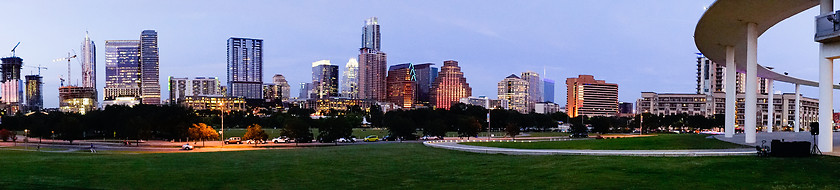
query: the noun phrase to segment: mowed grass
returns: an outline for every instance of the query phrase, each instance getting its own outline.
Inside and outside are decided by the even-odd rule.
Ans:
[[[722,141],[710,138],[705,138],[709,135],[689,134],[659,134],[654,136],[611,139],[589,139],[581,140],[559,141],[518,142],[466,142],[461,144],[469,145],[508,148],[529,149],[580,149],[603,150],[668,150],[691,149],[718,149],[741,148],[750,148],[745,146]]]
[[[62,189],[85,188],[108,189],[629,189],[809,189],[836,189],[840,183],[840,158],[826,156],[806,158],[761,158],[749,156],[737,157],[632,157],[572,156],[519,156],[480,154],[425,147],[417,142],[385,144],[256,151],[155,154],[128,155],[124,154],[50,153],[15,151],[0,151],[3,170],[0,174],[0,186],[4,189]]]

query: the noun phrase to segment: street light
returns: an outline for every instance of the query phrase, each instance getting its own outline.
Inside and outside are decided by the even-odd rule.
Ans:
[[[221,118],[221,129],[220,133],[222,144],[221,146],[224,146],[225,142],[224,144],[224,102],[221,102],[219,103],[221,112],[220,114]],[[224,101],[223,99],[222,101]]]

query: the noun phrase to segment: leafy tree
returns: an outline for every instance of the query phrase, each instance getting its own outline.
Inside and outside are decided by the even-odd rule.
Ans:
[[[0,129],[0,140],[1,138],[3,142],[7,142],[9,140],[13,140],[13,136],[14,134],[10,131],[6,129]]]
[[[337,142],[336,140],[340,138],[349,138],[352,134],[352,129],[351,122],[347,122],[348,118],[343,116],[339,116],[335,117],[330,117],[317,120],[319,132],[318,138],[320,142]]]
[[[292,117],[287,120],[283,129],[281,135],[294,139],[296,144],[302,142],[311,142],[313,138],[313,135],[309,129],[310,125],[299,117]]]
[[[463,117],[459,117],[457,126],[458,128],[458,133],[459,137],[472,137],[476,137],[481,129],[481,125],[479,121],[473,117],[469,116],[461,116]]]
[[[258,142],[260,141],[264,141],[268,139],[268,136],[259,124],[255,124],[248,126],[246,132],[243,137],[243,140],[253,140]]]
[[[219,134],[216,130],[209,126],[203,123],[199,123],[197,124],[193,124],[193,127],[192,127],[188,129],[189,137],[196,140],[201,140],[203,144],[202,146],[204,146],[204,141],[209,140],[215,140],[219,138]]]
[[[406,116],[408,112],[400,110],[395,110],[397,111],[392,111],[385,114],[383,121],[384,126],[389,130],[390,135],[400,139],[413,137],[417,127],[415,122],[414,122]]]
[[[515,140],[515,136],[519,134],[520,132],[520,127],[513,123],[507,123],[505,126],[505,130],[506,134]]]
[[[384,127],[383,124],[384,114],[380,106],[376,105],[372,105],[374,106],[371,106],[368,113],[366,117],[373,127],[375,127],[379,128]]]

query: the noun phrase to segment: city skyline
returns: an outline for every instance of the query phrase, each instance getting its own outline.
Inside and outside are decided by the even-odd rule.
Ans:
[[[357,57],[361,34],[359,30],[367,18],[376,17],[382,26],[382,51],[387,52],[391,63],[438,63],[451,59],[459,61],[469,82],[474,88],[474,96],[494,96],[496,82],[517,71],[541,71],[545,67],[547,75],[541,77],[559,81],[582,74],[594,75],[621,85],[619,101],[634,102],[642,91],[671,92],[694,92],[694,76],[690,75],[695,69],[693,53],[697,52],[690,34],[704,10],[712,1],[686,2],[661,1],[654,3],[613,2],[609,3],[588,2],[573,9],[569,6],[558,6],[562,11],[544,8],[542,4],[568,4],[568,2],[528,2],[484,19],[493,8],[506,5],[498,2],[487,2],[462,13],[457,12],[475,4],[467,2],[405,3],[381,2],[374,5],[377,9],[354,10],[358,3],[342,2],[256,2],[282,11],[267,11],[261,14],[277,17],[323,8],[336,11],[334,15],[306,13],[307,21],[291,19],[285,20],[258,19],[244,22],[243,27],[223,27],[225,22],[241,18],[226,18],[212,13],[225,7],[220,3],[204,3],[194,9],[176,12],[192,2],[162,2],[160,14],[153,15],[154,19],[127,17],[127,22],[113,22],[115,18],[99,18],[103,14],[128,14],[136,10],[111,10],[104,8],[125,5],[121,2],[94,3],[84,2],[59,2],[43,6],[28,2],[10,2],[10,6],[21,7],[8,12],[26,19],[9,21],[29,33],[13,30],[1,31],[0,46],[9,49],[18,41],[22,42],[16,53],[27,66],[41,65],[51,68],[44,71],[44,107],[57,107],[58,74],[66,73],[66,65],[48,61],[65,56],[72,48],[79,52],[79,40],[89,31],[91,39],[96,43],[133,36],[142,29],[154,29],[160,32],[160,84],[165,83],[168,76],[216,76],[225,81],[225,39],[236,35],[264,39],[268,44],[262,81],[269,81],[274,74],[284,74],[292,85],[308,81],[310,76],[299,71],[309,70],[310,62],[323,59],[340,60]],[[790,37],[813,38],[811,32],[794,30],[790,25],[809,27],[813,22],[806,12],[780,24],[789,26],[770,31],[761,37],[759,62],[807,79],[816,80],[816,68],[796,66],[793,60],[815,60],[816,43],[800,40],[771,40]],[[574,25],[587,26],[607,20],[621,31],[581,30]],[[597,14],[587,19],[571,16],[605,9],[629,8],[630,12]],[[71,83],[81,83],[80,66],[74,63]],[[43,8],[46,15],[29,18],[34,7]],[[777,83],[777,91],[792,92],[793,86]],[[804,96],[816,96],[816,88],[802,88]],[[38,73],[35,69],[25,67],[21,74]],[[555,96],[555,102],[565,102],[565,96]],[[99,75],[96,84],[104,84],[104,75]],[[557,87],[554,94],[563,94],[564,88]],[[202,23],[184,27],[183,22]],[[97,56],[97,62],[104,63],[104,56]],[[519,15],[524,8],[533,13]],[[287,26],[292,30],[282,30],[275,26]],[[94,73],[105,73],[102,65]],[[292,88],[291,94],[297,94],[298,88]],[[630,22],[625,17],[640,18]],[[168,97],[168,92],[161,92],[161,97]],[[446,17],[434,15],[449,12]],[[662,67],[673,71],[662,73]],[[42,36],[51,36],[51,40],[44,40]],[[666,18],[658,18],[662,15],[673,15]],[[104,55],[99,47],[97,54]],[[610,47],[602,45],[614,42]]]

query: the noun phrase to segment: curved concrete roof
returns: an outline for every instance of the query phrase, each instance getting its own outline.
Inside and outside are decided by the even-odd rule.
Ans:
[[[697,48],[708,58],[717,63],[725,63],[726,54],[725,52],[726,46],[733,46],[735,50],[735,56],[736,70],[743,73],[746,69],[746,23],[756,23],[759,37],[770,28],[780,22],[790,17],[820,4],[818,0],[716,0],[707,10],[700,19],[696,27],[694,37]],[[785,82],[817,87],[818,82],[801,79],[774,72],[764,67],[759,65],[757,72],[758,76]],[[833,85],[835,89],[840,89],[839,85]]]

